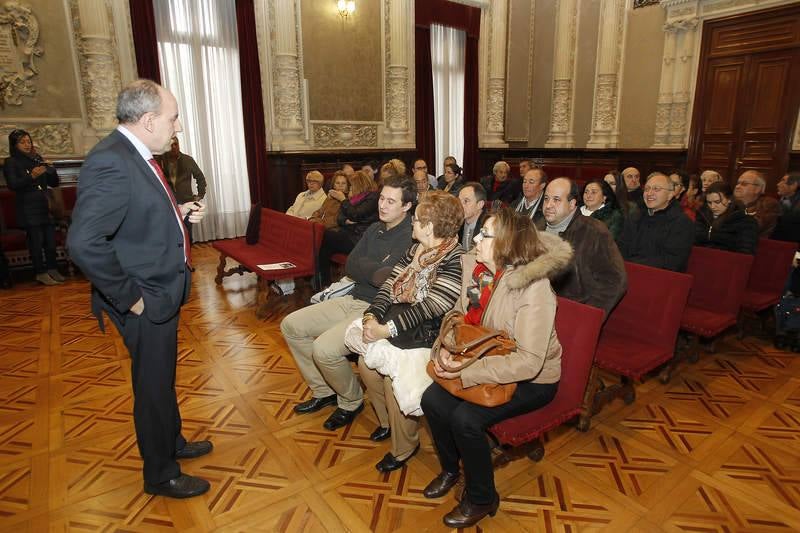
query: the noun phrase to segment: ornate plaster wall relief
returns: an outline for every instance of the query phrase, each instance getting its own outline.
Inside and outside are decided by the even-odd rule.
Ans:
[[[15,129],[23,129],[29,132],[39,152],[49,159],[55,156],[64,156],[76,154],[71,131],[71,124],[67,123],[59,123],[57,124],[6,124],[0,125],[0,137],[5,138]],[[7,143],[0,143],[0,156],[4,157],[8,156],[8,147]]]
[[[675,25],[669,23],[664,25],[665,39],[658,99],[656,111],[655,137],[653,147],[665,147],[670,146],[670,128],[673,99],[673,76],[676,46],[677,42]]]
[[[311,125],[313,136],[314,148],[319,149],[358,148],[374,148],[378,147],[378,124],[352,124],[322,123],[312,122]]]
[[[115,52],[117,48],[114,38],[113,17],[107,4],[102,0],[71,0],[70,5],[73,21],[73,29],[79,56],[82,86],[89,127],[93,128],[100,138],[116,126],[115,112],[116,104],[116,97],[121,87],[118,62]]]
[[[21,106],[23,102],[23,97],[33,96],[36,92],[35,79],[38,73],[34,58],[40,56],[45,52],[39,44],[39,21],[29,5],[16,2],[6,2],[0,6],[0,110],[7,105]]]
[[[507,40],[507,20],[508,0],[496,0],[491,3],[489,8],[482,11],[481,20],[479,70],[480,74],[479,89],[479,147],[507,147],[505,136],[505,98]]]
[[[550,130],[544,147],[551,148],[566,148],[574,146],[573,123],[573,101],[574,97],[573,84],[575,77],[575,51],[577,40],[577,0],[558,0],[556,11],[557,26],[555,39],[556,43],[556,55],[554,61],[553,92],[551,113]]]
[[[625,31],[625,0],[603,0],[601,5],[600,26],[600,33],[598,37],[598,47],[592,127],[587,147],[594,148],[616,148],[619,141],[619,115],[618,111],[619,91],[619,81],[622,75],[622,49]]]
[[[414,57],[413,29],[414,13],[414,2],[410,0],[384,0],[385,66],[386,87],[385,100],[385,145],[395,147],[414,147],[414,134],[411,129],[411,104],[413,97],[413,90],[410,65]]]

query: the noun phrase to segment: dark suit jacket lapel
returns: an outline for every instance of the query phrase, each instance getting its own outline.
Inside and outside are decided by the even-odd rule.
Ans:
[[[158,194],[168,205],[171,211],[173,210],[172,203],[160,180],[155,174],[154,169],[150,166],[149,162],[145,161],[137,149],[125,135],[116,130],[113,133],[130,152],[131,156],[142,173],[144,180],[152,186],[156,190]]]

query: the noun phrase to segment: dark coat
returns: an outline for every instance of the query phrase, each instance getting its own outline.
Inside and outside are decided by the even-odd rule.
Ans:
[[[487,210],[493,201],[498,200],[509,206],[515,199],[521,195],[522,189],[520,178],[508,177],[505,181],[497,183],[497,191],[495,187],[496,180],[494,174],[481,178],[480,182],[486,190],[487,194]]]
[[[379,220],[378,207],[378,191],[370,192],[356,204],[352,204],[349,198],[344,200],[342,203],[337,216],[337,221],[340,229],[349,233],[352,236],[354,244],[361,237],[370,225]],[[345,224],[346,219],[356,224]]]
[[[158,156],[154,156],[160,166],[173,190],[177,203],[181,204],[190,201],[204,198],[207,186],[205,177],[192,157],[181,152],[178,156],[176,167],[176,176],[171,176],[169,168],[169,153],[162,154]],[[193,178],[197,183],[197,194],[195,198],[192,186]]]
[[[465,183],[463,177],[458,176],[447,193],[448,192],[456,197],[458,197],[459,192],[463,187]],[[444,190],[447,185],[443,174],[438,180],[438,190]]]
[[[628,201],[635,203],[639,210],[644,212],[647,211],[647,208],[643,198],[643,189],[644,188],[640,187],[632,191],[628,191]]]
[[[686,270],[695,234],[693,223],[683,212],[678,202],[672,201],[666,208],[651,214],[646,208],[639,217],[626,219],[621,238],[618,244],[624,259],[636,263],[681,272]]]
[[[713,215],[707,206],[703,206],[697,213],[695,224],[695,245],[709,247],[728,251],[755,255],[759,236],[758,224],[752,216],[748,216],[739,204],[732,202],[728,211],[715,221]]]
[[[32,159],[19,152],[5,160],[4,171],[8,188],[14,191],[16,196],[16,215],[18,225],[23,228],[46,225],[52,223],[48,207],[48,202],[46,192],[49,187],[56,187],[60,184],[56,170],[53,166],[47,165],[47,170],[34,180],[31,175],[31,169],[44,163],[39,159]]]
[[[627,288],[627,278],[623,258],[612,235],[605,224],[591,217],[584,216],[577,212],[568,226],[561,234],[561,238],[570,243],[574,251],[573,258],[566,270],[559,276],[553,279],[553,288],[559,296],[603,309],[607,316],[623,296]]]
[[[796,193],[789,201],[789,206],[781,202],[781,212],[775,229],[771,238],[785,241],[800,242],[800,193]]]
[[[624,216],[622,212],[619,208],[606,205],[601,208],[591,213],[591,217],[604,223],[613,237],[615,241],[619,240],[624,226]]]

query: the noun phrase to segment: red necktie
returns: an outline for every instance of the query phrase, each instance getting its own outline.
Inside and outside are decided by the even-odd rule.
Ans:
[[[178,222],[183,234],[184,252],[186,263],[191,269],[191,248],[187,229],[184,223],[183,223],[179,208],[172,191],[160,166],[155,159],[150,159],[149,162],[156,172],[161,181],[162,184],[168,195],[178,220]]]

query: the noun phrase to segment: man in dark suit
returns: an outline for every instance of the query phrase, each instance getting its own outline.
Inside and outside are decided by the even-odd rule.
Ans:
[[[535,224],[544,218],[543,207],[544,203],[542,200],[547,182],[547,175],[542,168],[532,168],[523,175],[522,184],[522,194],[519,199],[512,203],[511,207],[514,211],[523,216],[528,216]]]
[[[468,251],[474,246],[474,238],[480,231],[488,215],[484,211],[485,204],[487,195],[486,191],[480,183],[476,182],[466,182],[458,194],[464,213],[464,222],[459,232],[459,241],[464,249]]]
[[[205,213],[204,206],[195,202],[177,205],[162,171],[153,157],[169,149],[170,138],[181,129],[176,100],[171,93],[150,80],[136,80],[119,92],[117,104],[118,128],[95,146],[86,158],[79,177],[78,194],[68,238],[71,257],[92,283],[92,310],[103,330],[103,311],[107,314],[122,336],[132,359],[132,381],[134,396],[134,420],[138,445],[143,461],[144,489],[145,493],[181,498],[204,494],[210,487],[206,480],[182,474],[176,459],[193,458],[210,452],[213,446],[207,441],[187,443],[181,434],[181,421],[175,389],[179,309],[188,297],[190,285],[191,255],[185,223],[198,223]]]

